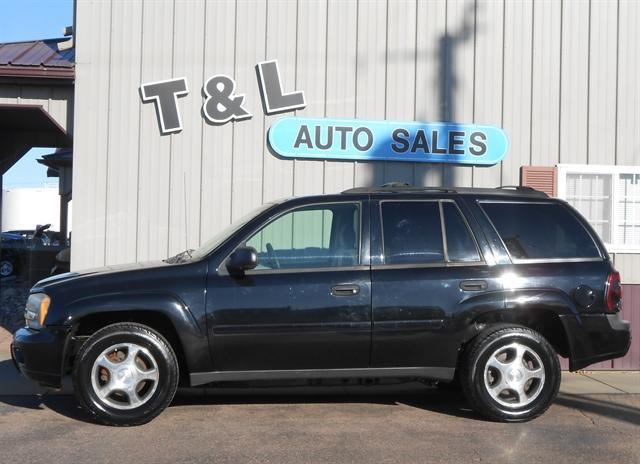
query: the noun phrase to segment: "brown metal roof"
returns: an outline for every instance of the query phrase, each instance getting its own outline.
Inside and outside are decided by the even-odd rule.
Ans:
[[[22,42],[0,43],[0,76],[19,77],[37,77],[74,79],[75,47],[66,48],[66,42],[74,39],[64,38],[59,39],[52,39]]]

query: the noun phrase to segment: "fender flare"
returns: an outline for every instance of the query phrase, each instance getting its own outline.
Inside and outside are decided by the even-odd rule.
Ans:
[[[64,319],[63,324],[71,327],[70,335],[65,346],[63,361],[63,369],[68,359],[70,346],[69,342],[82,319],[88,316],[130,312],[130,311],[160,314],[166,317],[173,326],[184,354],[186,364],[189,371],[193,371],[194,367],[203,363],[207,366],[211,363],[208,346],[208,339],[205,320],[198,321],[185,303],[178,297],[169,293],[161,292],[120,292],[96,294],[76,300],[64,308]],[[207,349],[201,349],[204,343]],[[203,354],[206,353],[206,360]]]

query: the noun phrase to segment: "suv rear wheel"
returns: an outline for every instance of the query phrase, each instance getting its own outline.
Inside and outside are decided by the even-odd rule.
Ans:
[[[124,426],[144,424],[157,416],[170,404],[176,392],[178,383],[178,365],[175,354],[168,342],[159,333],[144,325],[132,323],[117,323],[103,328],[92,335],[85,343],[77,354],[73,376],[75,394],[80,404],[100,422],[110,425],[120,425]]]
[[[461,383],[464,392],[472,407],[480,414],[493,420],[508,422],[521,422],[533,419],[547,410],[557,395],[561,378],[560,366],[554,350],[548,342],[539,333],[524,327],[512,325],[501,325],[487,329],[475,338],[465,351],[466,355],[462,362]]]

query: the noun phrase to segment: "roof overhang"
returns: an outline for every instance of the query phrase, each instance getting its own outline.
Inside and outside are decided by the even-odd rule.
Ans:
[[[53,79],[74,80],[75,71],[74,68],[70,68],[36,67],[12,66],[0,66],[0,77],[6,78],[23,79],[32,79],[36,78],[45,79]]]
[[[0,154],[0,174],[3,174],[29,150],[34,147],[72,147],[72,138],[44,109],[41,105],[11,104],[0,104]]]

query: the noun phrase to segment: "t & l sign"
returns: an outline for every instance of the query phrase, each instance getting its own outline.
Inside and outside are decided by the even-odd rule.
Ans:
[[[202,90],[205,98],[202,108],[202,115],[212,124],[224,124],[230,121],[248,119],[252,117],[251,113],[244,105],[244,95],[236,92],[236,83],[231,77],[219,74],[210,77],[205,83]],[[160,131],[162,135],[180,132],[182,128],[182,123],[178,106],[178,98],[186,96],[189,92],[186,77],[172,79],[142,84],[139,89],[141,98],[144,103],[154,102]],[[272,114],[304,108],[306,104],[303,92],[283,93],[278,64],[276,60],[258,63],[256,67],[258,84],[265,113]]]

